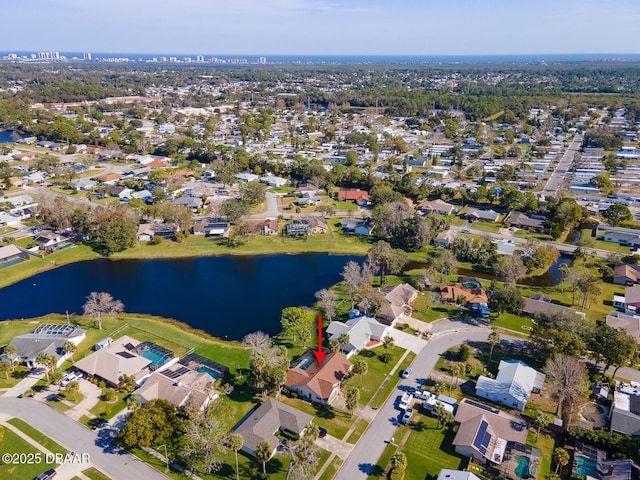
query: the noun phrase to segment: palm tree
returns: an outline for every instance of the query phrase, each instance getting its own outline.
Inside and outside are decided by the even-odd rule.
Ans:
[[[77,393],[79,392],[80,386],[78,382],[76,381],[71,381],[66,387],[66,394],[72,396],[74,401],[76,400]]]
[[[319,437],[320,431],[318,426],[312,423],[305,428],[304,435],[304,437],[309,440],[314,441]]]
[[[450,372],[452,376],[455,376],[456,380],[456,389],[458,386],[459,377],[463,374],[465,370],[464,366],[465,365],[460,362],[456,362],[451,364],[450,368]]]
[[[393,470],[400,472],[405,472],[408,463],[406,455],[402,452],[396,452],[391,458],[390,462]]]
[[[395,343],[393,338],[388,335],[383,338],[382,345],[386,353],[390,353],[391,350],[395,347]]]
[[[360,399],[360,390],[356,387],[348,387],[346,393],[346,407],[350,412],[350,416],[353,417],[353,411],[357,406]]]
[[[40,352],[37,356],[35,360],[36,364],[42,365],[45,369],[45,371],[47,378],[47,382],[49,382],[49,370],[55,368],[56,361],[56,357],[50,354],[44,352]]]
[[[532,415],[533,423],[537,426],[536,441],[537,442],[541,428],[544,428],[548,426],[551,420],[550,416],[546,413],[540,410],[535,410]]]
[[[13,371],[15,364],[14,366],[16,356],[17,354],[17,347],[12,344],[8,344],[4,349],[4,354],[8,356],[11,363],[11,367]]]
[[[242,435],[238,433],[232,433],[228,439],[228,445],[230,449],[234,451],[235,457],[236,467],[236,479],[239,479],[238,453],[238,451],[242,448],[244,443]]]
[[[72,342],[68,341],[63,344],[62,348],[64,352],[68,355],[71,360],[73,359],[73,353],[77,350],[77,346]]]
[[[262,463],[263,469],[263,475],[266,479],[267,474],[266,471],[266,464],[271,457],[272,453],[272,449],[269,443],[265,441],[260,441],[256,448],[255,455],[257,461]]]
[[[563,448],[559,447],[554,449],[553,454],[553,459],[556,464],[556,468],[555,473],[561,476],[562,472],[562,468],[569,463],[569,453]]]
[[[354,373],[359,374],[361,382],[361,388],[363,387],[362,380],[362,376],[368,372],[368,365],[366,361],[364,360],[358,360],[354,366],[353,369]]]
[[[349,344],[350,342],[350,337],[348,333],[346,332],[342,332],[339,336],[338,340],[339,344],[343,347]]]
[[[9,371],[11,371],[11,363],[7,360],[4,360],[0,361],[0,372],[4,372],[6,376],[6,379],[8,382],[9,378]]]
[[[336,340],[330,340],[329,342],[329,346],[330,350],[332,353],[336,353],[340,351],[340,343]]]
[[[501,338],[495,326],[492,326],[492,331],[488,338],[488,342],[490,346],[490,355],[489,360],[491,360],[493,351],[495,347],[496,346],[501,343]]]

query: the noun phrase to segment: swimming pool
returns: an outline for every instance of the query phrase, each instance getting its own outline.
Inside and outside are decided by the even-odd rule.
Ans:
[[[150,367],[153,369],[157,368],[161,366],[165,363],[168,354],[159,351],[151,347],[149,347],[139,352],[139,355],[151,361]]]
[[[529,467],[530,461],[529,456],[517,455],[514,458],[517,463],[517,465],[514,470],[517,477],[523,479],[527,479],[531,478]]]
[[[0,268],[3,268],[20,263],[24,261],[24,259],[22,258],[17,258],[4,262],[0,263]]]
[[[313,359],[308,358],[308,359],[303,360],[300,364],[298,364],[296,368],[298,368],[302,370],[304,370],[308,369],[311,364],[313,363]]]
[[[204,366],[201,366],[196,369],[196,371],[202,373],[206,373],[216,380],[220,378],[220,373],[208,367]]]
[[[581,455],[576,455],[576,466],[574,474],[581,476],[588,476],[597,477],[596,461]]]

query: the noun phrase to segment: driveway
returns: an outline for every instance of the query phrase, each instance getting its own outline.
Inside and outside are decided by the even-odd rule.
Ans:
[[[67,449],[80,454],[89,454],[90,462],[84,468],[94,465],[107,474],[111,478],[121,480],[165,480],[169,478],[113,444],[113,437],[117,432],[112,429],[105,428],[96,433],[77,423],[63,414],[35,400],[0,397],[0,411],[5,414],[20,418]]]
[[[365,433],[360,439],[335,478],[339,480],[365,480],[372,471],[398,426],[400,412],[395,406],[396,398],[400,393],[423,383],[430,374],[441,354],[454,346],[467,341],[483,341],[487,339],[489,332],[487,327],[469,327],[465,326],[466,330],[449,333],[444,333],[430,340],[418,355],[412,365],[412,373],[408,379],[404,379],[399,382],[397,391],[391,394],[388,400],[379,410],[377,415]]]

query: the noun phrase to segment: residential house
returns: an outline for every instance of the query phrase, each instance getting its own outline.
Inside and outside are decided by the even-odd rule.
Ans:
[[[624,264],[625,263],[616,263],[614,268],[613,281],[614,284],[631,286],[635,284],[640,283],[640,266]]]
[[[372,234],[374,228],[371,222],[370,218],[361,219],[347,218],[343,218],[341,222],[341,226],[345,233],[350,234],[359,235],[363,235],[368,236]]]
[[[182,197],[176,198],[172,201],[172,204],[178,206],[185,206],[190,209],[195,213],[198,209],[202,207],[203,202],[201,198],[195,196],[183,195]]]
[[[634,311],[638,311],[640,308],[640,286],[634,286],[630,287],[625,287],[625,301],[624,305],[625,309]]]
[[[316,186],[310,183],[299,184],[298,186],[294,192],[295,194],[302,195],[305,193],[310,193],[317,194],[319,190],[320,189]]]
[[[577,315],[584,318],[586,313],[575,310],[574,308],[552,303],[551,300],[543,295],[536,295],[524,299],[524,304],[523,313],[533,317],[537,315]]]
[[[501,411],[468,399],[464,399],[460,402],[454,419],[459,425],[453,444],[457,453],[483,463],[490,462],[496,464],[501,464],[504,458],[508,442],[512,442],[522,445],[526,445],[528,427],[525,421]]]
[[[620,331],[623,331],[632,337],[640,344],[640,316],[623,314],[618,312],[613,312],[606,316],[606,324]]]
[[[249,414],[232,430],[242,436],[243,440],[242,451],[255,458],[258,444],[264,441],[270,444],[273,456],[281,440],[275,435],[281,431],[286,431],[302,437],[306,428],[313,420],[312,416],[273,399],[269,399]]]
[[[448,248],[454,242],[458,235],[457,231],[450,229],[439,233],[434,240],[434,245],[439,247]]]
[[[0,248],[0,266],[5,266],[9,264],[17,263],[20,261],[26,260],[29,258],[29,254],[25,252],[16,246],[12,244]]]
[[[540,231],[544,228],[545,222],[545,217],[539,216],[534,216],[530,217],[525,214],[520,212],[512,211],[507,216],[504,221],[512,226],[517,228],[533,230]]]
[[[602,238],[605,241],[615,243],[622,245],[631,247],[636,248],[640,247],[640,234],[636,233],[631,233],[615,231],[605,231]]]
[[[74,364],[75,368],[85,373],[89,376],[99,378],[103,380],[108,384],[112,386],[118,385],[122,376],[125,375],[132,377],[137,381],[149,374],[147,368],[153,362],[136,352],[136,348],[142,344],[138,341],[126,335],[115,340],[109,345],[94,352],[80,360]]]
[[[225,222],[213,222],[209,219],[205,219],[196,221],[193,228],[193,235],[204,235],[208,237],[212,237],[219,238],[228,237],[230,230],[230,224]]]
[[[479,480],[481,479],[471,472],[467,471],[453,470],[446,469],[442,469],[438,475],[437,480]]]
[[[311,236],[315,234],[323,234],[328,232],[328,226],[324,218],[315,216],[304,219],[297,219],[286,225],[287,234],[291,236],[300,236],[302,235]]]
[[[455,206],[448,203],[440,199],[437,199],[432,201],[424,201],[419,204],[417,208],[418,213],[424,214],[428,214],[435,213],[443,215],[449,215],[455,213],[457,210]]]
[[[378,316],[381,321],[391,325],[404,315],[411,315],[412,310],[411,306],[417,297],[418,291],[413,287],[406,283],[396,285],[381,288],[381,292],[384,296],[387,302],[382,308],[381,312]]]
[[[369,197],[367,192],[357,189],[349,189],[345,190],[340,190],[338,194],[338,201],[352,201],[364,208],[369,202]]]
[[[96,188],[97,184],[98,183],[93,180],[88,178],[84,178],[77,180],[74,184],[74,189],[78,191],[82,190],[84,191],[88,191],[92,190]]]
[[[197,372],[177,362],[170,367],[162,370],[153,372],[134,393],[140,400],[141,404],[157,399],[164,399],[179,408],[188,406],[202,411],[211,401],[219,397],[219,393],[214,389],[215,379],[207,373]]]
[[[488,305],[488,298],[485,291],[481,287],[469,288],[458,282],[457,282],[441,287],[440,291],[443,301],[450,302],[460,303],[461,299],[465,301],[461,302],[468,308],[472,308],[473,304],[481,304]]]
[[[152,193],[147,190],[143,190],[139,191],[136,191],[130,194],[131,198],[137,199],[143,201],[143,202],[148,204],[152,202],[153,201],[153,197]]]
[[[334,401],[339,392],[341,382],[353,366],[343,354],[331,352],[326,355],[321,366],[309,351],[297,360],[296,366],[288,370],[284,386],[295,392],[303,399],[313,403],[330,404]]]
[[[246,183],[254,181],[258,181],[260,177],[258,175],[250,173],[251,172],[241,172],[237,174],[234,177],[242,182]]]
[[[75,325],[63,324],[41,324],[30,333],[17,336],[12,339],[10,343],[16,347],[17,351],[15,360],[19,362],[24,362],[28,367],[33,368],[37,366],[36,359],[40,353],[51,354],[56,357],[56,367],[60,366],[69,356],[64,352],[63,347],[66,342],[70,342],[77,346],[86,338],[86,331]]]
[[[31,160],[37,157],[37,153],[33,152],[21,152],[19,153],[13,154],[13,159],[18,161],[22,161]]]
[[[500,214],[491,209],[489,210],[474,209],[470,209],[465,215],[466,219],[470,221],[475,221],[480,220],[488,222],[497,222],[500,216]]]
[[[263,235],[271,236],[272,235],[277,235],[279,231],[279,223],[277,219],[268,219],[263,221],[259,222],[255,225],[256,231]]]
[[[385,336],[389,335],[390,327],[377,321],[373,317],[365,316],[360,316],[350,319],[345,322],[331,321],[326,331],[330,336],[328,339],[338,341],[343,333],[349,334],[349,342],[345,344],[341,344],[341,350],[346,353],[347,358],[365,348],[369,348],[379,344]]]
[[[42,230],[34,237],[34,242],[40,250],[50,252],[58,250],[64,246],[68,245],[71,241],[69,237],[51,230]]]
[[[640,384],[634,382],[630,384],[619,382],[614,393],[614,398],[610,414],[610,429],[611,431],[633,436],[640,436]]]
[[[276,176],[269,174],[266,175],[262,177],[261,177],[259,181],[266,184],[271,187],[281,187],[287,184],[288,180],[284,178]]]
[[[172,223],[146,223],[138,225],[137,237],[138,241],[151,241],[155,236],[159,236],[165,239],[174,239],[176,234],[179,230],[178,224]]]
[[[490,378],[483,375],[478,377],[476,385],[476,395],[511,408],[523,411],[531,393],[540,393],[545,380],[545,375],[533,369],[523,362],[516,360],[512,360],[508,361],[502,360],[498,367],[498,374],[495,379]]]
[[[305,192],[300,195],[300,196],[296,201],[297,204],[301,206],[308,205],[315,205],[321,201],[318,197],[317,199],[315,192]]]

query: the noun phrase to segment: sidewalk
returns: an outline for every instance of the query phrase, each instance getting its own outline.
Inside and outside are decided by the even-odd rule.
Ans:
[[[5,391],[3,396],[8,397],[17,397],[23,394],[28,390],[32,388],[39,380],[46,376],[43,370],[43,373],[29,373],[27,377],[26,377],[13,387]],[[39,369],[35,371],[39,372]]]

